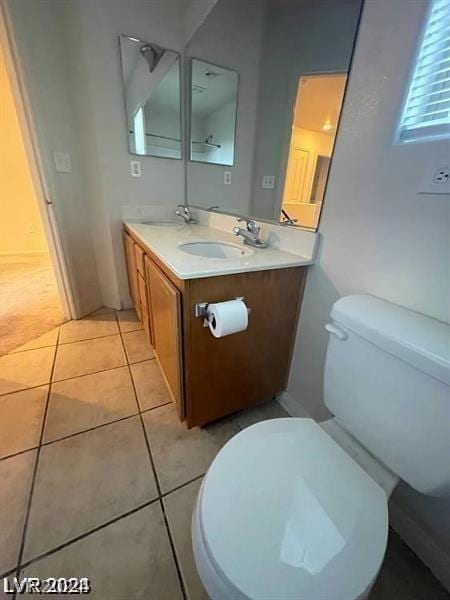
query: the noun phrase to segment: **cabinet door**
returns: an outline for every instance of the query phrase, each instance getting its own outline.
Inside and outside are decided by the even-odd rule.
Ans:
[[[147,256],[145,260],[146,268],[146,277],[150,292],[149,297],[151,308],[151,320],[153,328],[154,348],[158,361],[174,401],[177,406],[180,418],[184,418],[182,371],[181,296],[179,291]]]
[[[149,302],[149,295],[148,293],[149,283],[142,277],[140,272],[138,272],[138,279],[139,293],[142,311],[142,319],[141,319],[150,342],[152,345],[154,344],[152,327],[149,314],[151,314]],[[142,259],[143,266],[144,264],[144,256]]]
[[[141,308],[139,291],[138,280],[138,274],[136,265],[135,250],[135,241],[125,232],[123,232],[124,245],[125,251],[130,292],[137,314],[141,319]]]

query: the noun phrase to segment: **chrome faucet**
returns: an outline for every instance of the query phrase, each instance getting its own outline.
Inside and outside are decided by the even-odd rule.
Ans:
[[[183,218],[184,219],[186,223],[191,224],[196,223],[196,220],[191,212],[189,207],[186,205],[179,204],[175,213],[176,215]]]
[[[267,246],[266,242],[259,238],[260,229],[254,220],[250,220],[238,218],[238,222],[246,221],[246,229],[241,228],[238,226],[234,226],[233,231],[234,235],[239,236],[243,238],[244,243],[250,246],[258,248],[266,248]]]

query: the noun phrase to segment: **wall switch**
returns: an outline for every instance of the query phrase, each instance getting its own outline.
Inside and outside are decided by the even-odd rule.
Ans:
[[[71,163],[70,154],[66,152],[58,152],[54,151],[53,155],[56,172],[67,173],[71,173],[72,171]]]
[[[132,160],[131,162],[130,160],[131,176],[134,177],[141,177],[142,174],[141,169],[141,162],[136,160]]]
[[[35,227],[33,223],[29,223],[27,227],[27,232],[31,234],[35,233]]]
[[[275,185],[275,176],[271,175],[263,175],[261,185],[262,189],[274,189]]]
[[[232,175],[231,171],[225,171],[224,174],[224,184],[231,184],[232,182]]]
[[[434,162],[433,163],[429,163],[422,176],[418,193],[421,194],[443,194],[447,195],[450,194],[450,165],[441,164]]]

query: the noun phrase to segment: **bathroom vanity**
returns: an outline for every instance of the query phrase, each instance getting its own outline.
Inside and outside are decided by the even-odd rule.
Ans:
[[[268,399],[286,387],[307,267],[311,259],[270,247],[265,249],[250,249],[229,233],[200,225],[161,223],[146,224],[125,222],[123,232],[130,291],[135,308],[143,324],[180,417],[190,427],[207,423]],[[247,330],[220,338],[213,337],[200,312],[203,304],[229,300],[242,297],[249,310]]]

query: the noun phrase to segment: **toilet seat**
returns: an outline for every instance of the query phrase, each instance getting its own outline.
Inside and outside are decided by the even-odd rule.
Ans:
[[[387,497],[380,486],[311,419],[287,418],[261,422],[243,431],[228,442],[216,457],[205,477],[198,499],[193,522],[194,550],[199,571],[212,570],[227,598],[238,598],[290,600],[353,600],[364,597],[377,575],[383,559],[387,541],[388,525]],[[213,590],[207,590],[214,600]]]

